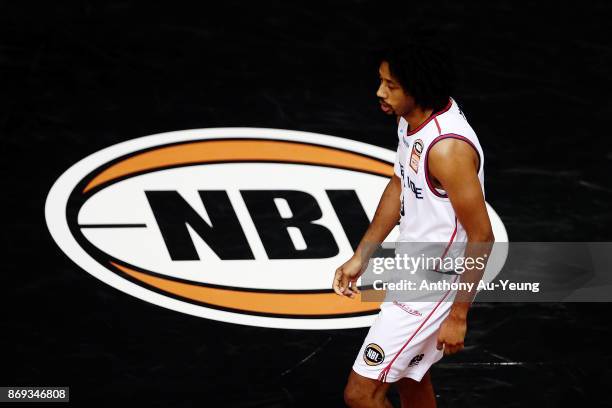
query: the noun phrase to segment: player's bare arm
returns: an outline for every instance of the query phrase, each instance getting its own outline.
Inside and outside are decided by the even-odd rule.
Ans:
[[[467,234],[467,245],[465,257],[471,257],[475,259],[479,257],[487,258],[494,240],[492,228],[486,208],[484,197],[478,177],[479,158],[474,149],[464,141],[453,139],[445,139],[434,145],[429,154],[429,172],[438,186],[444,189],[447,193],[458,220],[465,229]],[[458,292],[449,314],[445,321],[441,324],[438,336],[438,349],[444,348],[444,354],[452,354],[462,349],[467,328],[467,315],[474,293]],[[485,270],[472,268],[465,271],[460,278],[462,282],[478,282]]]
[[[339,295],[354,298],[359,291],[357,284],[357,280],[362,272],[365,259],[369,259],[370,253],[378,243],[382,242],[399,221],[400,211],[401,180],[394,174],[388,183],[382,195],[373,219],[370,225],[361,240],[353,256],[335,271],[333,286],[334,291]]]

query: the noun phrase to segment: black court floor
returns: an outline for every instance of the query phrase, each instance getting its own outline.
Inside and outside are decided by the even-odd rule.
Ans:
[[[342,388],[367,329],[327,330],[285,330],[238,325],[189,316],[150,304],[114,289],[87,274],[64,255],[51,238],[44,220],[44,201],[53,182],[74,162],[109,145],[146,135],[182,129],[240,126],[301,130],[339,136],[395,150],[395,122],[380,112],[374,95],[378,77],[368,58],[385,34],[418,24],[436,28],[448,38],[457,56],[460,80],[456,95],[480,139],[486,155],[487,200],[501,216],[511,241],[611,241],[612,145],[610,141],[612,44],[606,30],[612,15],[609,2],[597,1],[564,6],[553,2],[444,2],[392,4],[362,1],[341,1],[322,7],[311,3],[226,1],[194,8],[174,2],[151,4],[113,1],[100,3],[5,2],[0,7],[0,69],[3,86],[0,114],[2,157],[2,295],[0,385],[70,385],[72,406],[107,406],[121,402],[150,407],[343,407]],[[609,303],[489,303],[476,305],[471,313],[465,351],[437,363],[432,372],[440,407],[511,407],[612,406],[608,388],[612,384]]]

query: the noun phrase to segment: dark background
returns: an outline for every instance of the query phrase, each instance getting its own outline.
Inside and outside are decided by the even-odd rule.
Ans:
[[[609,96],[612,46],[606,27],[612,15],[608,1],[579,2],[572,8],[544,2],[403,3],[339,1],[324,7],[311,3],[222,1],[193,8],[174,2],[154,4],[113,1],[96,3],[0,2],[0,53],[2,173],[4,215],[2,221],[2,299],[0,385],[70,385],[72,405],[109,405],[119,400],[152,407],[206,406],[269,407],[342,406],[342,390],[353,361],[367,330],[297,331],[238,326],[184,315],[152,305],[113,289],[78,268],[56,246],[46,229],[43,210],[46,194],[60,174],[78,160],[102,148],[136,137],[173,130],[225,126],[269,127],[319,132],[396,149],[395,121],[379,112],[376,97],[377,75],[368,58],[385,33],[395,35],[416,24],[440,30],[456,52],[461,82],[454,96],[460,103],[485,150],[487,199],[501,216],[512,241],[610,241],[612,149],[608,123],[612,108]],[[607,385],[612,383],[609,304],[547,304],[476,304],[471,314],[465,352],[445,359],[432,370],[440,407],[612,406]]]

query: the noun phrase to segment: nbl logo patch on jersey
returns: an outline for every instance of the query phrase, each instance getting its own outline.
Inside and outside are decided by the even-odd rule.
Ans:
[[[421,139],[417,139],[414,143],[410,157],[410,166],[416,174],[417,172],[418,174],[418,167],[421,156],[423,149],[423,142]]]
[[[364,350],[364,360],[368,366],[373,366],[381,364],[384,360],[385,355],[383,349],[378,345],[374,343],[370,343]]]

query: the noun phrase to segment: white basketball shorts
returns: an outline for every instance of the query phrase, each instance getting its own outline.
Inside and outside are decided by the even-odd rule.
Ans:
[[[432,365],[441,359],[444,351],[437,350],[437,336],[440,325],[449,314],[455,292],[448,291],[436,302],[385,302],[381,303],[379,314],[370,329],[352,367],[355,372],[365,377],[391,383],[405,377],[420,381]]]

